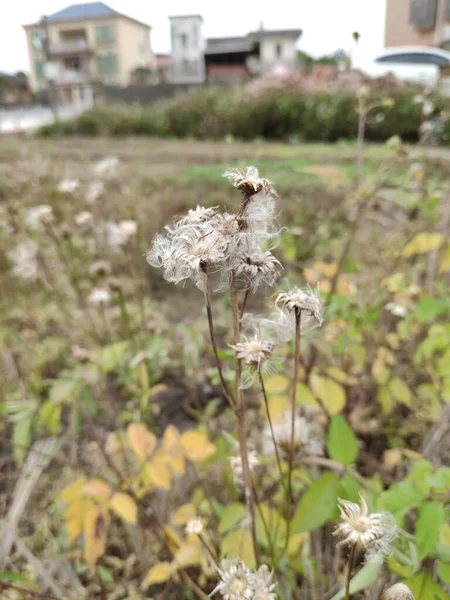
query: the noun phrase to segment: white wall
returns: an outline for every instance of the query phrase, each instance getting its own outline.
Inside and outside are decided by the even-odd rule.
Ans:
[[[200,18],[196,16],[188,16],[184,17],[171,17],[171,80],[175,83],[194,83],[203,82],[205,78],[204,55],[204,41],[202,31],[202,22]]]
[[[295,43],[297,38],[288,38],[284,35],[282,36],[262,36],[260,43],[260,58],[263,69],[273,66],[280,65],[288,66],[293,65],[296,61],[296,48]],[[279,45],[281,52],[279,57],[277,50]]]

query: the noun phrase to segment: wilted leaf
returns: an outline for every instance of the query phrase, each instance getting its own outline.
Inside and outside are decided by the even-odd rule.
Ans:
[[[111,494],[111,490],[109,486],[103,481],[99,479],[95,479],[87,482],[81,489],[82,493],[99,501],[103,501],[108,499]]]
[[[351,386],[357,384],[357,379],[349,375],[343,371],[335,367],[330,367],[326,369],[325,368],[325,372],[328,376],[336,381],[345,385]]]
[[[157,487],[161,489],[169,490],[171,486],[172,480],[172,475],[170,470],[164,457],[158,456],[149,461],[146,465],[148,475],[152,483]]]
[[[87,481],[85,477],[81,477],[76,481],[63,489],[60,494],[59,497],[61,501],[67,504],[71,503],[78,497],[82,494],[82,489]]]
[[[338,383],[329,378],[313,374],[311,377],[311,388],[316,397],[318,397],[327,410],[329,414],[337,414],[345,407],[346,401],[346,396],[344,388]]]
[[[197,516],[197,510],[193,504],[184,504],[177,509],[173,516],[173,521],[175,525],[180,526],[184,525],[190,520]]]
[[[148,572],[145,580],[147,585],[150,585],[163,583],[169,580],[172,574],[173,570],[172,564],[169,562],[160,562],[151,568]]]
[[[177,429],[174,426],[170,425],[165,429],[163,436],[163,442],[160,454],[165,458],[167,463],[175,474],[183,474],[185,471],[185,465],[184,450],[180,440],[181,437]]]
[[[450,243],[448,243],[443,253],[440,265],[440,273],[444,273],[450,270]]]
[[[216,451],[216,446],[208,440],[207,436],[195,431],[189,431],[182,434],[180,440],[182,446],[185,453],[186,457],[193,461],[201,461],[206,459],[213,455]]]
[[[327,446],[331,458],[345,465],[350,465],[355,461],[358,455],[358,450],[359,444],[352,430],[344,418],[340,415],[333,415],[328,434]]]
[[[76,392],[80,385],[79,381],[72,379],[58,379],[54,381],[54,382],[50,390],[49,396],[49,400],[54,404],[58,404],[65,401],[71,400],[73,396]]]
[[[436,249],[441,245],[444,236],[440,233],[427,233],[423,232],[416,235],[403,249],[402,256],[406,258],[419,254],[423,254]]]
[[[265,387],[269,398],[271,394],[278,395],[285,393],[288,390],[290,382],[288,377],[281,375],[275,375],[270,377],[265,380]]]
[[[148,460],[151,456],[157,444],[157,438],[150,432],[149,432],[145,426],[141,424],[133,424],[128,425],[127,434],[129,443],[132,450],[137,457],[143,461]]]
[[[424,503],[420,508],[418,518],[415,525],[415,535],[419,560],[423,559],[433,551],[439,539],[440,530],[445,520],[445,512],[443,504],[437,501],[430,501]]]
[[[178,568],[184,568],[199,565],[202,560],[202,555],[201,546],[192,544],[183,544],[175,553],[173,563]]]
[[[242,504],[238,503],[231,503],[224,510],[219,522],[218,529],[219,533],[225,533],[234,527],[244,519],[247,513],[246,507]]]
[[[303,545],[309,534],[306,532],[302,532],[300,533],[294,534],[290,536],[288,544],[286,551],[287,555],[291,558],[296,558],[299,554]]]
[[[286,395],[272,395],[268,400],[269,413],[272,420],[274,423],[281,422],[284,418],[285,414],[288,409],[290,404],[289,400]],[[261,410],[265,415],[265,407],[261,405]]]
[[[110,519],[107,509],[105,507],[93,504],[90,504],[85,513],[84,530],[85,537],[84,558],[92,569],[96,561],[104,554]]]
[[[109,504],[110,508],[126,523],[135,524],[137,519],[137,506],[135,502],[132,497],[127,494],[118,492],[113,494]]]
[[[68,530],[69,541],[73,542],[82,534],[86,512],[90,504],[89,500],[81,496],[77,497],[79,498],[74,499],[68,507],[66,511],[65,521],[67,532]]]
[[[322,525],[331,519],[336,510],[337,495],[338,487],[338,479],[336,475],[332,473],[324,473],[318,480],[314,481],[302,497],[292,520],[291,529],[292,533],[297,533],[314,529]]]
[[[230,533],[229,533],[222,539],[221,548],[221,557],[231,559],[240,558],[245,563],[248,568],[253,568],[256,562],[253,548],[252,537],[249,531],[245,529],[239,529]]]

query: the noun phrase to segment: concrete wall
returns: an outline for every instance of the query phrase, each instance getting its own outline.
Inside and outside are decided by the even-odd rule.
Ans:
[[[424,31],[420,31],[413,26],[410,22],[410,0],[386,0],[385,43],[385,47],[405,46],[414,45],[432,45],[434,40],[434,30]]]
[[[296,61],[296,50],[295,43],[298,37],[293,37],[291,38],[284,35],[264,35],[260,41],[260,58],[262,70],[278,65],[292,66]],[[278,56],[278,47],[280,50],[280,56]]]
[[[119,80],[116,82],[122,85],[129,85],[132,71],[139,67],[146,67],[154,69],[156,65],[155,58],[151,50],[150,39],[150,28],[137,23],[128,19],[117,19],[118,41],[119,73]]]
[[[175,17],[170,17],[171,35],[171,61],[170,72],[171,80],[175,83],[202,83],[205,79],[205,69],[203,52],[204,50],[204,41],[202,31],[202,18],[196,15],[191,16]]]

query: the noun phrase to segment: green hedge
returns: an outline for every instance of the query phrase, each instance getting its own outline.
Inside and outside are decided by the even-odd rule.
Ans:
[[[63,122],[43,127],[39,132],[43,135],[61,135],[112,136],[147,135],[219,139],[230,135],[239,139],[252,139],[259,137],[270,139],[293,139],[330,142],[356,136],[358,121],[358,99],[354,93],[302,94],[288,90],[266,92],[255,96],[250,96],[240,88],[219,88],[209,87],[183,93],[169,101],[148,107],[122,106],[97,108],[84,113],[73,121]],[[404,141],[417,141],[421,119],[421,105],[414,102],[416,91],[408,90],[388,94],[394,102],[392,108],[377,108],[371,111],[366,130],[367,140],[382,141],[398,134]],[[447,99],[434,98],[435,106],[441,110],[447,107]],[[383,97],[374,95],[367,100],[369,104],[382,102]],[[443,125],[446,133],[450,132],[450,122]]]

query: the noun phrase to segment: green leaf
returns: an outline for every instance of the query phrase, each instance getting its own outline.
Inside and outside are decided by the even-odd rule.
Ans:
[[[293,518],[291,526],[291,533],[298,533],[304,531],[309,531],[322,525],[332,518],[336,510],[338,486],[338,479],[336,475],[332,473],[326,473],[321,477],[312,483],[308,490],[303,495]]]
[[[224,510],[220,518],[218,529],[219,533],[226,533],[234,527],[244,519],[247,513],[246,508],[243,504],[237,503],[230,503]]]
[[[377,500],[377,510],[380,509],[388,511],[396,517],[398,524],[410,509],[420,506],[424,499],[423,495],[413,482],[401,482],[391,486],[390,489],[385,491],[380,494]]]
[[[352,430],[345,419],[340,415],[333,415],[328,434],[327,446],[331,458],[345,465],[350,465],[355,461],[358,455],[358,442]]]
[[[38,588],[37,584],[25,576],[19,573],[9,572],[0,572],[0,581],[7,581],[23,583],[24,585],[28,586],[37,590]]]
[[[221,545],[221,557],[231,559],[240,558],[245,563],[248,568],[253,568],[256,562],[254,553],[251,533],[247,530],[243,529],[239,529],[229,533],[223,538]]]
[[[406,258],[419,254],[423,254],[436,249],[441,245],[444,236],[440,233],[429,233],[423,232],[416,235],[405,247],[402,252],[402,256]]]
[[[376,565],[367,564],[351,579],[350,586],[350,593],[353,594],[366,588],[374,584],[379,576],[381,567]],[[333,596],[331,600],[342,600],[345,595],[345,590],[343,587],[338,593]]]
[[[261,503],[256,515],[256,533],[258,541],[263,548],[270,548],[271,543],[281,550],[284,548],[287,531],[287,525],[285,519],[273,508],[266,503]]]
[[[13,429],[13,452],[14,458],[18,464],[22,464],[31,441],[31,425],[33,420],[32,416],[26,416],[14,424]]]
[[[440,561],[438,561],[437,564],[437,571],[438,575],[442,582],[446,584],[450,584],[450,565]]]
[[[416,600],[450,600],[450,596],[434,581],[432,575],[427,571],[421,571],[415,575],[404,580],[403,583],[409,587],[413,594]]]
[[[360,485],[351,475],[347,473],[344,477],[340,479],[339,484],[337,497],[356,503],[360,502],[359,501]]]
[[[424,323],[430,323],[434,322],[439,315],[444,314],[448,311],[448,303],[444,300],[435,298],[432,296],[426,295],[421,298],[418,304],[416,311],[416,315],[419,322]]]
[[[415,535],[419,560],[422,560],[433,551],[439,539],[440,530],[445,521],[445,512],[442,503],[435,501],[427,501],[420,508],[418,518],[415,525]]]
[[[66,401],[70,401],[75,393],[79,384],[78,380],[70,379],[58,379],[54,381],[54,382],[50,390],[49,396],[49,400],[54,404],[58,404]]]
[[[106,373],[113,371],[119,366],[125,353],[128,348],[128,341],[122,341],[104,347],[93,354],[92,357],[93,361],[99,365]]]
[[[402,380],[396,377],[389,382],[388,387],[389,392],[395,401],[401,404],[403,404],[409,407],[412,405],[412,394],[408,386]]]

